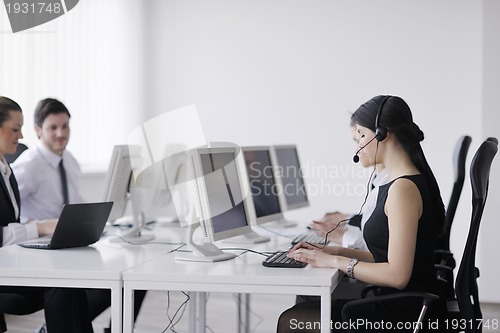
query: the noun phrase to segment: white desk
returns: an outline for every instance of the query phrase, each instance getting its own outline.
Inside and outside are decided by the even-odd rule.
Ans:
[[[55,250],[26,249],[16,245],[12,245],[0,248],[0,285],[90,288],[111,289],[111,301],[112,333],[122,332],[122,289],[123,285],[122,272],[130,268],[163,254],[177,246],[171,245],[151,244],[139,246],[122,243],[111,243],[105,239],[89,247]]]
[[[203,296],[205,292],[265,293],[272,294],[290,294],[317,295],[321,296],[321,311],[322,333],[330,332],[330,321],[331,293],[336,286],[341,275],[338,270],[307,267],[300,269],[268,268],[262,266],[263,256],[252,253],[247,253],[234,259],[222,262],[213,263],[185,262],[175,260],[175,252],[157,257],[123,272],[124,288],[124,333],[131,333],[133,329],[132,316],[133,290],[168,290],[198,292]],[[288,239],[278,247],[272,243],[260,246],[251,246],[255,250],[263,251],[267,248],[285,248],[290,244]],[[198,327],[199,332],[205,332],[205,326],[203,322]],[[219,247],[233,247],[225,244],[221,246]]]

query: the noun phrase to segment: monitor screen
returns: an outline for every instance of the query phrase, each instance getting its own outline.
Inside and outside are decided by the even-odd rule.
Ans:
[[[295,145],[278,145],[273,147],[275,153],[277,164],[277,173],[280,177],[282,189],[281,190],[285,199],[287,210],[310,206],[309,205],[307,194],[302,171],[299,160],[297,149]]]
[[[110,201],[114,202],[113,206],[108,218],[109,221],[113,221],[123,216],[126,208],[129,195],[129,191],[132,173],[132,170],[130,160],[129,150],[127,145],[117,145],[119,146],[114,146],[105,180],[103,201]]]
[[[199,164],[203,181],[202,206],[203,215],[202,219],[206,233],[210,240],[214,241],[241,235],[251,231],[250,224],[250,220],[247,207],[248,203],[245,199],[245,194],[243,190],[241,173],[237,160],[242,155],[238,155],[239,149],[234,148],[203,148],[198,150]],[[197,178],[201,175],[197,171]]]
[[[271,147],[262,146],[260,147],[243,147],[244,157],[249,184],[253,199],[257,220],[257,224],[273,221],[277,221],[283,219],[282,204],[280,201],[279,192],[280,190],[277,184],[271,151]]]

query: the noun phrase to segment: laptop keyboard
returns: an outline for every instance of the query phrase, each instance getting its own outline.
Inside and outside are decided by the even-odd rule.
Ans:
[[[29,243],[19,243],[18,245],[26,248],[30,248],[45,249],[50,249],[50,244],[47,242],[31,242]]]
[[[272,267],[295,268],[302,268],[306,266],[308,264],[303,262],[297,261],[291,258],[287,257],[287,251],[277,251],[269,256],[264,260],[262,264],[266,267]]]

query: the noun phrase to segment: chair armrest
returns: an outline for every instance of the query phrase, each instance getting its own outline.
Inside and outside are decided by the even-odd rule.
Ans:
[[[369,285],[365,287],[364,287],[361,292],[361,296],[362,298],[366,298],[367,297],[369,292],[372,292],[376,297],[378,294],[378,290],[379,292],[380,287],[375,285]]]
[[[423,305],[428,306],[432,303],[433,300],[438,300],[439,298],[437,295],[429,293],[421,292],[402,292],[388,295],[378,296],[360,299],[348,302],[344,306],[342,310],[342,319],[347,322],[350,318],[350,312],[351,308],[362,305],[371,303],[388,302],[395,300],[395,299],[415,297],[423,299]]]
[[[435,251],[434,249],[435,262],[436,262],[442,265],[446,265],[452,268],[455,268],[456,264],[452,252],[446,250],[436,249]]]
[[[449,257],[453,255],[453,253],[447,250],[437,249],[435,249],[434,252],[434,254],[442,256],[447,256]]]
[[[447,275],[448,276],[449,275],[448,273],[453,271],[453,268],[446,265],[436,264],[434,266],[436,273],[436,277],[439,282],[448,283]]]

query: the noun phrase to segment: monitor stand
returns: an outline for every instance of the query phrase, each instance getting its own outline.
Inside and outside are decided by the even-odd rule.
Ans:
[[[118,233],[116,237],[109,240],[112,242],[119,242],[121,241],[133,243],[139,243],[148,242],[154,239],[156,237],[153,235],[143,235],[142,230],[146,224],[146,220],[144,212],[141,209],[141,200],[139,200],[140,193],[136,193],[132,187],[130,190],[130,199],[132,207],[133,218],[132,225],[129,229]]]
[[[225,240],[223,241],[229,243],[246,244],[255,244],[268,242],[270,241],[270,237],[260,235],[254,231],[250,232],[239,236],[236,236]]]
[[[223,261],[235,258],[237,254],[224,252],[212,243],[206,243],[198,244],[194,242],[193,234],[200,225],[199,222],[188,224],[187,231],[186,243],[188,247],[193,252],[178,254],[174,259],[182,261],[207,262],[214,262]]]
[[[266,227],[273,228],[290,228],[295,227],[299,224],[296,222],[291,221],[284,219],[279,219],[281,220],[274,221],[267,223],[266,222]]]
[[[121,241],[134,243],[137,242],[141,243],[144,242],[148,242],[154,239],[156,237],[150,234],[146,235],[142,234],[142,229],[146,222],[139,223],[134,221],[131,221],[132,226],[128,229],[119,232],[115,237],[110,239],[111,242],[121,242]],[[141,214],[141,220],[145,222],[144,214]]]

